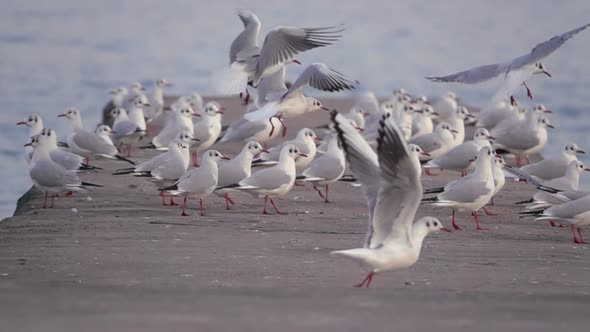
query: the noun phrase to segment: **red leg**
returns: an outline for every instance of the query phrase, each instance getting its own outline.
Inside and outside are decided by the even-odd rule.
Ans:
[[[70,192],[67,192],[65,196],[68,197],[72,197],[73,196],[73,192],[72,191],[68,191]]]
[[[85,164],[89,164],[89,158],[87,157],[84,159],[85,163]]]
[[[527,84],[525,83],[527,82],[523,82],[522,85],[526,88],[527,92],[527,96],[529,99],[533,99],[533,97],[531,92]]]
[[[362,281],[361,283],[354,285],[354,287],[359,288],[363,287],[364,284],[367,283],[367,286],[365,287],[368,287],[370,282],[372,279],[374,275],[374,273],[372,270]]]
[[[313,187],[321,198],[326,199],[321,190],[322,189],[319,189],[315,184]]]
[[[174,202],[173,198],[174,198],[171,194],[170,198],[170,202],[169,205],[172,206],[177,206],[178,204]]]
[[[203,200],[204,199],[200,198],[200,215],[203,216],[205,215],[204,212]]]
[[[267,215],[271,215],[270,214],[267,210],[267,203],[269,198],[270,197],[266,196],[264,198],[264,205],[263,214]]]
[[[294,184],[295,186],[300,187],[305,186],[303,182],[299,181],[295,181]]]
[[[181,216],[188,216],[190,215],[186,213],[187,198],[189,197],[185,196],[183,202],[182,211]]]
[[[425,168],[425,173],[430,176],[434,176],[436,174],[432,174],[429,168]]]
[[[579,239],[582,244],[586,244],[586,243],[583,238],[582,235],[581,230],[582,229],[578,227],[577,230],[579,237]]]
[[[326,184],[325,195],[325,201],[323,202],[327,203],[331,203],[331,201],[329,199],[329,184]]]
[[[511,95],[510,98],[510,102],[512,106],[515,106],[516,105],[516,101],[514,97],[514,96]]]
[[[452,211],[452,225],[455,230],[461,230],[461,228],[457,225],[456,220],[456,213],[454,209]]]
[[[287,128],[283,120],[282,119],[282,113],[278,118],[278,119],[281,124],[283,128],[282,135],[283,138],[286,137],[287,133]]]
[[[164,193],[161,190],[160,195],[160,196],[162,200],[162,205],[164,206],[168,206],[168,204],[166,202]]]
[[[50,208],[52,208],[53,210],[54,206],[54,200],[56,196],[57,198],[57,195],[52,195],[51,198],[51,204]]]
[[[467,172],[466,171],[462,171],[461,173],[461,177],[463,177],[467,175]]]
[[[530,161],[528,155],[525,155],[525,159],[528,165],[529,163],[530,165]]]
[[[496,205],[494,203],[494,197],[493,195],[490,201],[490,205],[492,206]]]
[[[473,211],[475,212],[472,212],[472,216],[473,216],[476,223],[476,229],[479,230],[488,230],[483,228],[482,228],[479,223],[478,216],[478,215],[477,211]]]
[[[269,136],[270,138],[273,134],[275,129],[274,123],[272,121],[272,116],[268,121],[270,122],[271,126],[271,131],[269,132]]]
[[[499,214],[495,213],[488,211],[484,206],[483,209],[486,215],[489,216],[496,216]]]
[[[571,225],[571,228],[573,236],[573,242],[576,244],[581,244],[581,243],[578,239],[576,234],[575,227],[574,225]]]
[[[243,105],[247,105],[248,104],[250,99],[250,95],[248,90],[246,87],[246,95],[243,101]],[[240,93],[240,98],[242,97],[243,93]]]
[[[277,207],[272,199],[273,198],[269,198],[270,201],[273,207],[278,214],[286,214],[288,213],[284,213],[280,211],[279,211]]]
[[[227,192],[224,197],[225,198],[226,210],[230,210],[230,200],[229,195]]]
[[[48,194],[49,193],[45,192],[44,200],[43,209],[46,209],[47,207],[47,202]]]
[[[554,221],[550,220],[549,222],[551,227],[557,227],[556,223]]]
[[[517,166],[520,167],[522,166],[522,162],[521,157],[518,153],[515,157],[515,161]]]

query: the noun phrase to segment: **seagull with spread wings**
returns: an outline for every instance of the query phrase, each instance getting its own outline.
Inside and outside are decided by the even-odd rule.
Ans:
[[[390,116],[384,116],[380,123],[377,153],[375,153],[354,127],[340,114],[333,112],[332,118],[351,170],[361,183],[369,209],[369,228],[363,248],[334,251],[330,254],[345,256],[357,261],[369,270],[367,277],[354,287],[369,286],[375,274],[391,270],[406,268],[411,266],[417,262],[424,238],[430,233],[436,231],[449,231],[434,217],[424,217],[414,223],[414,218],[422,197],[422,186],[420,180],[421,169],[418,160],[413,156],[398,127]]]
[[[527,91],[527,96],[532,99],[532,95],[525,81],[535,74],[544,74],[551,77],[545,68],[541,61],[559,48],[568,40],[578,33],[590,26],[590,23],[577,28],[552,38],[535,46],[529,53],[518,57],[508,62],[481,66],[446,76],[441,76],[427,77],[427,79],[436,82],[452,82],[468,84],[475,84],[489,80],[498,76],[504,73],[504,82],[496,94],[493,99],[497,101],[509,96],[514,104],[513,92],[517,89],[519,85],[524,85]]]

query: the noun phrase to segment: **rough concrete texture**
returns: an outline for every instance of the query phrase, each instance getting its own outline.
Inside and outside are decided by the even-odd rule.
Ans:
[[[462,231],[435,234],[427,238],[419,262],[410,269],[378,275],[368,290],[350,287],[364,278],[365,272],[352,261],[327,255],[331,250],[358,247],[362,244],[367,221],[366,206],[360,189],[342,183],[334,184],[331,194],[334,203],[325,204],[311,187],[296,187],[286,197],[277,200],[277,205],[289,214],[285,216],[262,216],[262,200],[240,193],[233,195],[237,205],[230,211],[225,210],[223,199],[212,195],[206,202],[206,217],[198,217],[198,201],[190,202],[192,217],[180,217],[180,207],[161,207],[155,184],[143,178],[110,176],[111,171],[127,164],[97,159],[95,164],[106,169],[98,173],[82,174],[84,180],[105,185],[92,191],[92,201],[81,195],[57,200],[55,209],[40,209],[43,202],[39,193],[21,204],[17,215],[0,222],[0,323],[4,331],[164,331],[363,331],[372,330],[395,331],[526,331],[585,330],[590,320],[590,254],[586,246],[572,244],[569,230],[518,218],[514,202],[531,197],[532,190],[526,183],[509,183],[496,198],[495,217],[481,216],[482,224],[488,231],[477,231],[469,214],[458,215]],[[311,127],[328,122],[328,113],[318,113],[288,121],[290,137],[304,124]],[[418,214],[437,216],[450,227],[450,210],[423,205]],[[424,177],[424,188],[442,185],[459,174],[444,173],[438,176]],[[235,100],[223,100],[228,111],[223,122],[234,120],[242,111]],[[240,143],[215,146],[224,153],[234,155],[240,148]],[[327,100],[328,107],[347,107],[346,103]],[[154,153],[139,152],[133,157],[141,161]]]

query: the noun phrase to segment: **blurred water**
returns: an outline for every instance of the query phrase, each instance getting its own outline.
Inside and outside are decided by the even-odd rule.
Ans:
[[[490,98],[498,82],[474,86],[437,85],[422,78],[427,75],[444,74],[476,65],[506,60],[529,51],[536,43],[588,22],[590,1],[417,1],[399,2],[387,0],[378,1],[306,0],[271,2],[265,0],[247,1],[145,0],[139,1],[65,1],[3,1],[0,16],[0,106],[4,115],[0,123],[0,161],[4,185],[0,189],[0,217],[12,214],[16,199],[31,186],[21,147],[27,139],[27,131],[14,125],[28,113],[37,112],[44,116],[46,126],[53,127],[63,134],[66,126],[54,116],[70,105],[82,109],[87,126],[97,123],[100,110],[108,97],[107,91],[116,86],[138,80],[146,83],[163,76],[174,82],[173,93],[210,92],[209,79],[211,73],[226,66],[229,43],[241,29],[241,23],[234,13],[237,8],[248,8],[256,12],[263,23],[263,33],[274,25],[321,26],[343,23],[347,26],[344,38],[333,46],[307,53],[297,58],[306,63],[322,61],[362,82],[363,88],[385,96],[395,87],[403,87],[412,92],[433,96],[452,88],[469,103],[482,104]],[[550,149],[571,140],[590,150],[584,138],[589,126],[586,120],[590,67],[586,63],[590,55],[590,32],[585,32],[570,41],[544,62],[554,78],[536,77],[528,83],[538,101],[557,111],[552,120],[560,128],[551,134]],[[288,76],[295,76],[300,69],[295,68]]]

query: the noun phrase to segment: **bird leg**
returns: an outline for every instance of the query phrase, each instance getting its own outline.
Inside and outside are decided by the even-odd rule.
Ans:
[[[177,206],[178,204],[174,202],[173,198],[175,197],[171,195],[170,197],[170,201],[169,205],[172,206]]]
[[[274,123],[273,125],[272,118],[275,117],[280,122],[283,128],[283,131],[282,136],[285,137],[287,132],[287,128],[284,123],[282,119],[282,114],[283,113],[279,112],[268,119],[271,124],[271,130],[269,134],[269,137],[273,135],[275,128]]]
[[[321,198],[326,199],[326,198],[323,194],[321,190],[322,189],[319,189],[315,184],[313,187]]]
[[[204,199],[200,198],[200,215],[203,216],[205,215],[204,212],[203,200]]]
[[[496,216],[499,214],[495,213],[489,211],[484,207],[482,208],[487,216]]]
[[[577,230],[579,237],[579,241],[580,239],[581,244],[586,244],[586,243],[583,238],[582,235],[581,230],[582,229],[578,227]]]
[[[431,176],[435,176],[435,174],[432,174],[429,168],[425,168],[425,170],[424,170],[427,175]]]
[[[525,155],[525,159],[528,165],[529,164],[530,164],[529,156],[527,155]]]
[[[520,155],[518,154],[516,154],[515,157],[515,161],[517,166],[520,167],[522,166],[522,160]]]
[[[283,215],[288,214],[280,211],[279,211],[277,207],[272,199],[273,198],[269,198],[270,201],[273,207],[277,213],[278,214],[279,214]]]
[[[479,223],[478,216],[478,215],[477,211],[473,211],[472,213],[472,217],[473,216],[477,226],[476,229],[479,230],[488,230],[483,228],[482,228]]]
[[[267,210],[267,202],[269,198],[267,194],[264,198],[264,205],[263,214],[267,215],[271,215],[270,214]]]
[[[327,203],[331,203],[331,201],[329,199],[329,193],[328,195],[329,189],[329,184],[326,184],[325,191],[325,201],[323,202]]]
[[[457,225],[456,220],[456,214],[454,208],[452,211],[452,225],[455,230],[461,230],[461,228]]]
[[[73,192],[71,191],[70,191],[66,193],[65,197],[72,197],[73,196]]]
[[[512,94],[510,97],[510,102],[512,106],[515,106],[516,104],[516,100],[514,96]]]
[[[465,177],[467,174],[468,173],[464,170],[462,171],[461,172],[461,177]]]
[[[359,288],[363,287],[363,286],[366,282],[366,287],[368,288],[372,280],[375,273],[376,272],[371,271],[362,281],[361,283],[354,285],[354,287]]]
[[[243,100],[243,105],[248,105],[248,104],[250,100],[250,95],[248,90],[246,86],[245,93],[245,98]],[[240,97],[241,99],[244,94],[242,91],[240,94]]]
[[[182,211],[181,216],[188,216],[190,215],[186,213],[187,197],[188,196],[185,196],[183,202]]]
[[[168,206],[170,205],[166,203],[165,196],[163,192],[161,190],[160,195],[160,196],[162,200],[162,205],[164,206]]]
[[[552,220],[549,221],[551,227],[557,227],[557,224]]]
[[[582,243],[578,240],[575,229],[575,225],[572,224],[571,227],[572,232],[573,236],[573,242],[576,244],[580,244]]]
[[[226,209],[226,210],[230,210],[230,204],[233,205],[235,204],[229,195],[229,193],[226,193],[224,197],[225,197]]]
[[[49,193],[45,192],[44,200],[43,209],[46,209],[47,207],[47,202],[48,194]]]
[[[527,82],[523,82],[522,85],[526,88],[527,92],[527,96],[529,99],[533,99],[533,97],[531,92],[527,84],[525,83]]]
[[[494,197],[493,195],[490,201],[490,205],[492,206],[496,205],[494,203]]]
[[[54,195],[52,195],[51,198],[51,204],[50,208],[53,209],[54,207],[54,201],[55,197],[59,196],[56,194]]]

